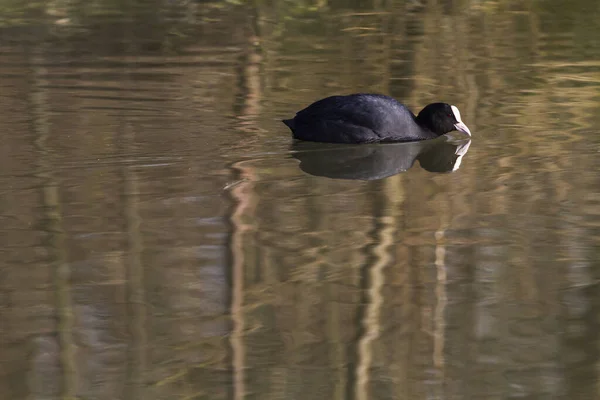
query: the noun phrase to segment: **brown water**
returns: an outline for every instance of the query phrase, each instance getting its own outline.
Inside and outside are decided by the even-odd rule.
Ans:
[[[507,399],[594,399],[600,396],[600,5],[596,0],[473,1],[429,1],[197,2],[174,0],[119,2],[21,2],[0,0],[0,397],[8,399]],[[432,100],[456,104],[474,135],[459,165],[449,142],[410,165],[422,149],[403,145],[365,151],[293,145],[282,119],[326,94],[370,91],[393,95],[416,111]]]

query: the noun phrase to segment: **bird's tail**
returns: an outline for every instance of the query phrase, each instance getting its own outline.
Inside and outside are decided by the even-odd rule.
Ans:
[[[294,129],[294,119],[286,119],[281,121],[292,130],[293,133]]]

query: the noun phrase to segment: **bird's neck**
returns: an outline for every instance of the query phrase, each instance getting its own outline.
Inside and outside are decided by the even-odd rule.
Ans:
[[[435,138],[439,136],[434,130],[435,129],[422,118],[418,118],[421,116],[419,115],[415,117],[415,121],[420,128],[421,128],[423,135],[424,136],[428,138]]]

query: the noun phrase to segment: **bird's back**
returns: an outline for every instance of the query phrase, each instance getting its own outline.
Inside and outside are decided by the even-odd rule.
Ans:
[[[284,121],[291,129],[295,138],[303,140],[326,142],[351,143],[363,143],[385,141],[417,140],[426,138],[420,128],[416,123],[414,114],[405,106],[391,97],[375,94],[355,94],[346,96],[331,96],[315,102],[306,108],[298,112],[293,119]]]

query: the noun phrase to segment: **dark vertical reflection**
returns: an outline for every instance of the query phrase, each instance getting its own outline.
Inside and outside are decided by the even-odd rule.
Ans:
[[[600,276],[598,272],[598,260],[589,252],[594,248],[588,247],[589,240],[594,237],[593,232],[595,228],[587,226],[581,219],[573,217],[573,212],[567,212],[571,216],[566,218],[562,227],[564,231],[561,256],[564,267],[564,281],[565,285],[560,295],[560,309],[564,330],[559,339],[559,345],[562,350],[561,360],[566,382],[566,395],[571,398],[583,399],[596,397],[598,393],[597,385],[592,383],[598,379],[599,354],[598,342],[600,298],[598,287]],[[565,204],[565,208],[580,207],[586,211],[587,217],[591,220],[596,219],[599,213],[598,201],[591,195]]]
[[[53,165],[52,154],[47,143],[51,131],[48,119],[49,113],[47,91],[43,88],[48,85],[47,72],[43,66],[47,61],[43,45],[37,45],[32,48],[29,62],[32,76],[32,86],[30,96],[30,106],[32,129],[35,134],[35,145],[38,152],[38,166],[36,175],[44,180],[41,186],[42,203],[45,213],[45,230],[48,235],[48,248],[50,264],[54,277],[53,289],[55,294],[56,335],[57,345],[56,354],[59,370],[53,370],[48,362],[53,352],[46,346],[39,346],[33,358],[32,372],[33,372],[32,382],[36,382],[31,389],[37,395],[56,395],[66,399],[75,398],[77,377],[74,356],[73,321],[74,313],[71,290],[71,270],[68,262],[63,223],[59,185]],[[43,376],[52,373],[58,384],[58,392],[53,393],[53,385],[48,386],[35,384],[49,380]],[[54,338],[39,339],[38,344],[53,340]],[[46,363],[36,363],[46,357]],[[40,354],[49,351],[51,354]]]
[[[126,257],[127,289],[127,302],[129,309],[129,314],[128,318],[130,335],[129,354],[128,382],[126,386],[126,399],[137,399],[145,397],[142,389],[144,382],[145,371],[147,367],[146,354],[148,348],[146,331],[147,327],[147,321],[144,266],[141,259],[143,251],[143,242],[140,227],[142,221],[139,212],[139,189],[138,178],[134,167],[123,167],[123,199],[127,237],[126,243],[127,253]],[[121,131],[123,146],[126,152],[131,154],[135,133],[130,125],[125,121]]]
[[[125,272],[126,286],[127,316],[129,336],[127,363],[127,381],[124,388],[125,398],[134,400],[144,398],[146,393],[143,387],[145,380],[147,364],[148,339],[146,331],[147,327],[147,310],[145,276],[142,256],[144,249],[141,228],[139,179],[135,166],[124,166],[122,170],[123,186],[122,200],[124,215],[126,238]],[[136,129],[123,112],[120,118],[116,141],[120,144],[122,153],[124,157],[135,155]],[[124,34],[128,54],[136,54],[138,50],[134,48],[135,37],[133,21],[130,21],[129,29],[125,29]],[[125,60],[122,81],[125,86],[136,86],[128,71],[136,69],[135,59],[132,63]]]

